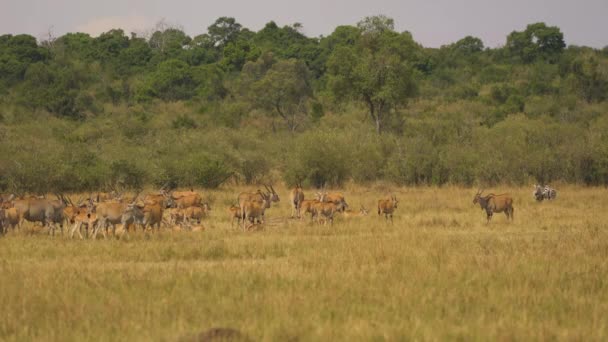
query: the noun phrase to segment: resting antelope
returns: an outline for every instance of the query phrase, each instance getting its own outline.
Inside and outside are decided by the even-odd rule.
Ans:
[[[369,214],[368,210],[362,205],[360,210],[356,212],[352,210],[345,210],[343,213],[344,218],[354,218],[366,216]]]
[[[508,194],[504,194],[496,195],[491,193],[487,195],[482,197],[481,194],[483,191],[483,189],[477,192],[473,200],[473,204],[479,203],[481,209],[486,211],[487,217],[487,222],[489,223],[494,213],[504,212],[508,219],[513,220],[513,216],[514,210],[513,205],[513,201],[512,197]]]
[[[398,201],[395,195],[391,195],[391,197],[390,198],[382,199],[378,200],[378,215],[380,215],[384,214],[387,222],[390,216],[390,219],[391,223],[393,223],[393,215],[394,211],[397,207],[398,203]]]

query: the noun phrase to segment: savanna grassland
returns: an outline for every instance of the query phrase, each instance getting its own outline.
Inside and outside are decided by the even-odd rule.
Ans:
[[[225,209],[242,189],[230,188],[202,192],[212,202],[212,215],[204,222],[205,230],[197,232],[163,230],[155,233],[133,233],[129,239],[85,240],[51,237],[29,226],[0,238],[0,341],[46,340],[53,341],[171,341],[215,327],[233,327],[255,340],[273,341],[444,340],[608,340],[608,213],[606,209],[608,194],[605,188],[559,187],[557,201],[536,203],[529,188],[496,187],[492,191],[509,191],[514,197],[515,221],[509,224],[503,214],[496,214],[489,226],[479,207],[471,204],[475,189],[458,187],[393,189],[399,201],[393,226],[375,213],[375,201],[390,189],[380,185],[367,188],[349,185],[343,190],[352,209],[358,209],[362,203],[370,210],[370,216],[346,221],[341,217],[330,227],[289,219],[287,189],[280,190],[281,202],[267,211],[265,227],[248,233],[232,227]],[[312,189],[304,192],[311,198]]]

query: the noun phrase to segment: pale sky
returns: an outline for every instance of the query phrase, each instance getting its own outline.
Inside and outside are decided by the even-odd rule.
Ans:
[[[303,24],[303,32],[309,36],[329,35],[338,25],[354,25],[365,16],[383,14],[394,18],[397,31],[409,30],[413,35],[415,40],[427,47],[436,47],[454,42],[468,35],[480,37],[486,46],[493,47],[504,45],[507,35],[514,30],[522,31],[527,24],[541,21],[561,29],[567,44],[582,45],[600,48],[608,45],[608,0],[381,0],[215,0],[174,0],[170,1],[148,0],[0,0],[0,34],[13,33],[27,33],[39,38],[45,37],[50,29],[56,37],[68,32],[86,32],[95,36],[112,28],[122,28],[127,32],[147,32],[160,20],[181,26],[186,33],[192,36],[206,32],[206,28],[221,16],[232,16],[245,27],[257,31],[267,22],[273,20],[281,26],[299,22]]]

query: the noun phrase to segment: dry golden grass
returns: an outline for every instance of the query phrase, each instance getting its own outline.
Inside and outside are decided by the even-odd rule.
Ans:
[[[605,189],[561,187],[556,201],[537,203],[532,199],[531,188],[491,189],[511,192],[514,198],[515,222],[509,224],[503,214],[497,214],[488,226],[483,212],[471,202],[476,189],[448,188],[405,188],[395,191],[400,202],[392,226],[376,215],[376,202],[389,188],[377,186],[368,188],[352,187],[343,190],[351,207],[357,210],[363,203],[370,211],[370,216],[346,221],[338,218],[333,227],[312,225],[307,221],[291,220],[286,188],[280,191],[281,203],[267,212],[267,225],[251,233],[231,228],[226,208],[242,188],[206,193],[213,201],[211,218],[204,222],[204,230],[193,232],[165,229],[159,233],[134,233],[129,240],[70,240],[27,229],[0,238],[0,341],[46,340],[53,341],[172,341],[215,327],[233,327],[255,340],[279,341],[384,340],[608,340],[608,194]]]

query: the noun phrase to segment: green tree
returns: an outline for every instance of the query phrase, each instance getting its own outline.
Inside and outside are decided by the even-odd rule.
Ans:
[[[308,100],[312,97],[312,89],[310,83],[310,73],[304,62],[293,59],[288,60],[283,60],[273,64],[263,78],[253,84],[252,89],[252,100],[259,107],[266,110],[284,121],[290,131],[294,132],[300,125],[307,111]]]
[[[556,62],[558,57],[562,52],[565,47],[565,43],[563,38],[563,34],[557,26],[548,26],[544,23],[535,23],[527,26],[526,30],[521,32],[513,31],[507,38],[506,48],[510,54],[525,63],[530,63],[539,58],[552,62]]]
[[[367,18],[359,25],[363,35],[355,47],[341,47],[335,50],[328,62],[329,86],[336,98],[343,100],[354,99],[361,102],[367,106],[369,116],[373,121],[378,134],[382,133],[391,115],[410,98],[416,94],[417,90],[413,69],[410,63],[415,60],[418,48],[411,38],[409,33],[398,34],[392,30],[392,21],[384,17],[378,18]]]
[[[208,27],[208,35],[213,45],[213,46],[222,47],[231,42],[233,42],[237,39],[242,28],[242,25],[237,22],[234,18],[230,17],[219,17],[213,24]]]
[[[186,63],[180,60],[174,59],[170,59],[159,64],[158,68],[150,75],[144,89],[140,89],[140,98],[149,96],[156,97],[163,100],[168,101],[186,100],[191,98],[195,95],[198,84],[195,79],[191,67]]]
[[[248,61],[254,61],[260,56],[261,52],[259,48],[258,48],[250,42],[242,39],[239,39],[234,42],[231,42],[227,44],[223,51],[223,57],[220,62],[220,65],[227,71],[241,71],[244,64]]]

